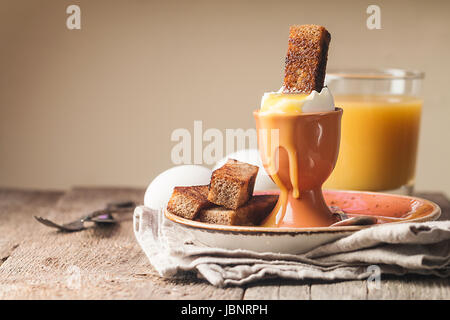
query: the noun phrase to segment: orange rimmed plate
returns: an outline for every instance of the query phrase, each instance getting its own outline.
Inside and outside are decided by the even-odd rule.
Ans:
[[[245,249],[262,252],[302,253],[322,244],[341,238],[361,229],[375,226],[341,226],[306,228],[270,228],[254,226],[231,226],[211,224],[185,219],[165,211],[165,217],[183,228],[188,228],[197,240],[209,246],[231,249]],[[324,190],[324,196],[328,205],[338,207],[350,216],[365,215],[376,216],[380,224],[431,221],[439,218],[441,211],[438,205],[428,200],[416,197],[372,192]],[[277,192],[259,192],[256,194],[273,194]]]

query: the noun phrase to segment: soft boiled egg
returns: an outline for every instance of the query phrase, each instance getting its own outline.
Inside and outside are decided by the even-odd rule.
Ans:
[[[149,185],[145,193],[144,200],[144,205],[149,208],[157,210],[166,207],[175,186],[184,186],[209,185],[212,171],[205,167],[197,165],[181,165],[179,166],[173,167],[159,174]]]
[[[229,158],[254,165],[259,167],[258,174],[255,183],[254,191],[260,191],[277,190],[278,188],[276,184],[272,180],[265,170],[262,164],[259,151],[256,149],[243,149],[228,155],[224,158],[218,161],[215,166],[214,170],[224,165]]]

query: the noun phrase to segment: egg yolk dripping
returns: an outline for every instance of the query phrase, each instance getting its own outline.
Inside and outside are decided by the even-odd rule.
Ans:
[[[259,129],[268,129],[259,132],[260,149],[266,169],[273,180],[280,189],[280,198],[276,206],[263,225],[268,226],[279,226],[286,212],[289,193],[295,199],[300,199],[301,192],[299,182],[301,174],[299,170],[300,161],[307,161],[306,155],[310,152],[305,152],[304,147],[309,145],[313,146],[316,132],[309,132],[308,118],[300,118],[291,116],[312,113],[314,118],[321,117],[320,113],[334,111],[334,100],[326,86],[320,93],[314,91],[310,94],[273,92],[264,94],[258,114]],[[286,151],[287,161],[278,162],[276,154],[280,147]],[[314,181],[305,181],[309,186],[311,183],[321,185]],[[284,179],[279,175],[280,169],[283,174],[288,180]],[[323,170],[312,165],[311,170]],[[321,123],[316,127],[322,130]],[[299,139],[309,142],[303,144]],[[328,167],[332,167],[331,163]]]
[[[265,93],[262,99],[260,112],[265,113],[284,113],[293,114],[302,113],[302,107],[305,101],[308,96],[307,94],[294,94],[272,93]]]

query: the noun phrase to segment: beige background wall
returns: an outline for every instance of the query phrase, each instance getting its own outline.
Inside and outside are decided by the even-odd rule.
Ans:
[[[192,130],[194,120],[203,120],[203,128],[250,128],[254,126],[251,111],[257,107],[263,92],[280,88],[289,24],[324,24],[333,35],[329,56],[329,67],[397,67],[426,71],[425,100],[418,164],[417,187],[423,190],[444,190],[450,196],[450,89],[448,80],[450,44],[450,1],[177,1],[150,1],[0,0],[0,186],[35,188],[67,188],[73,185],[121,185],[144,186],[161,171],[170,167],[171,133],[174,129],[182,127]],[[66,28],[66,6],[79,3],[82,13],[82,30],[71,31]],[[382,30],[368,30],[365,26],[367,5],[380,4],[382,12]]]

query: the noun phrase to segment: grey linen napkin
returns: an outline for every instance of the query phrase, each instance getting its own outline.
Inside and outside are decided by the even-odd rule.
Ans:
[[[245,250],[231,250],[207,247],[195,241],[187,228],[182,227],[164,217],[161,211],[156,211],[142,206],[135,209],[135,233],[137,240],[153,266],[162,277],[177,277],[188,271],[195,273],[215,286],[240,285],[267,278],[337,280],[366,279],[373,275],[375,265],[376,270],[382,274],[391,274],[400,275],[412,273],[445,277],[450,276],[450,221],[437,221],[417,223],[387,224],[364,229],[345,237],[317,247],[306,253],[297,255],[267,252],[262,253]]]

